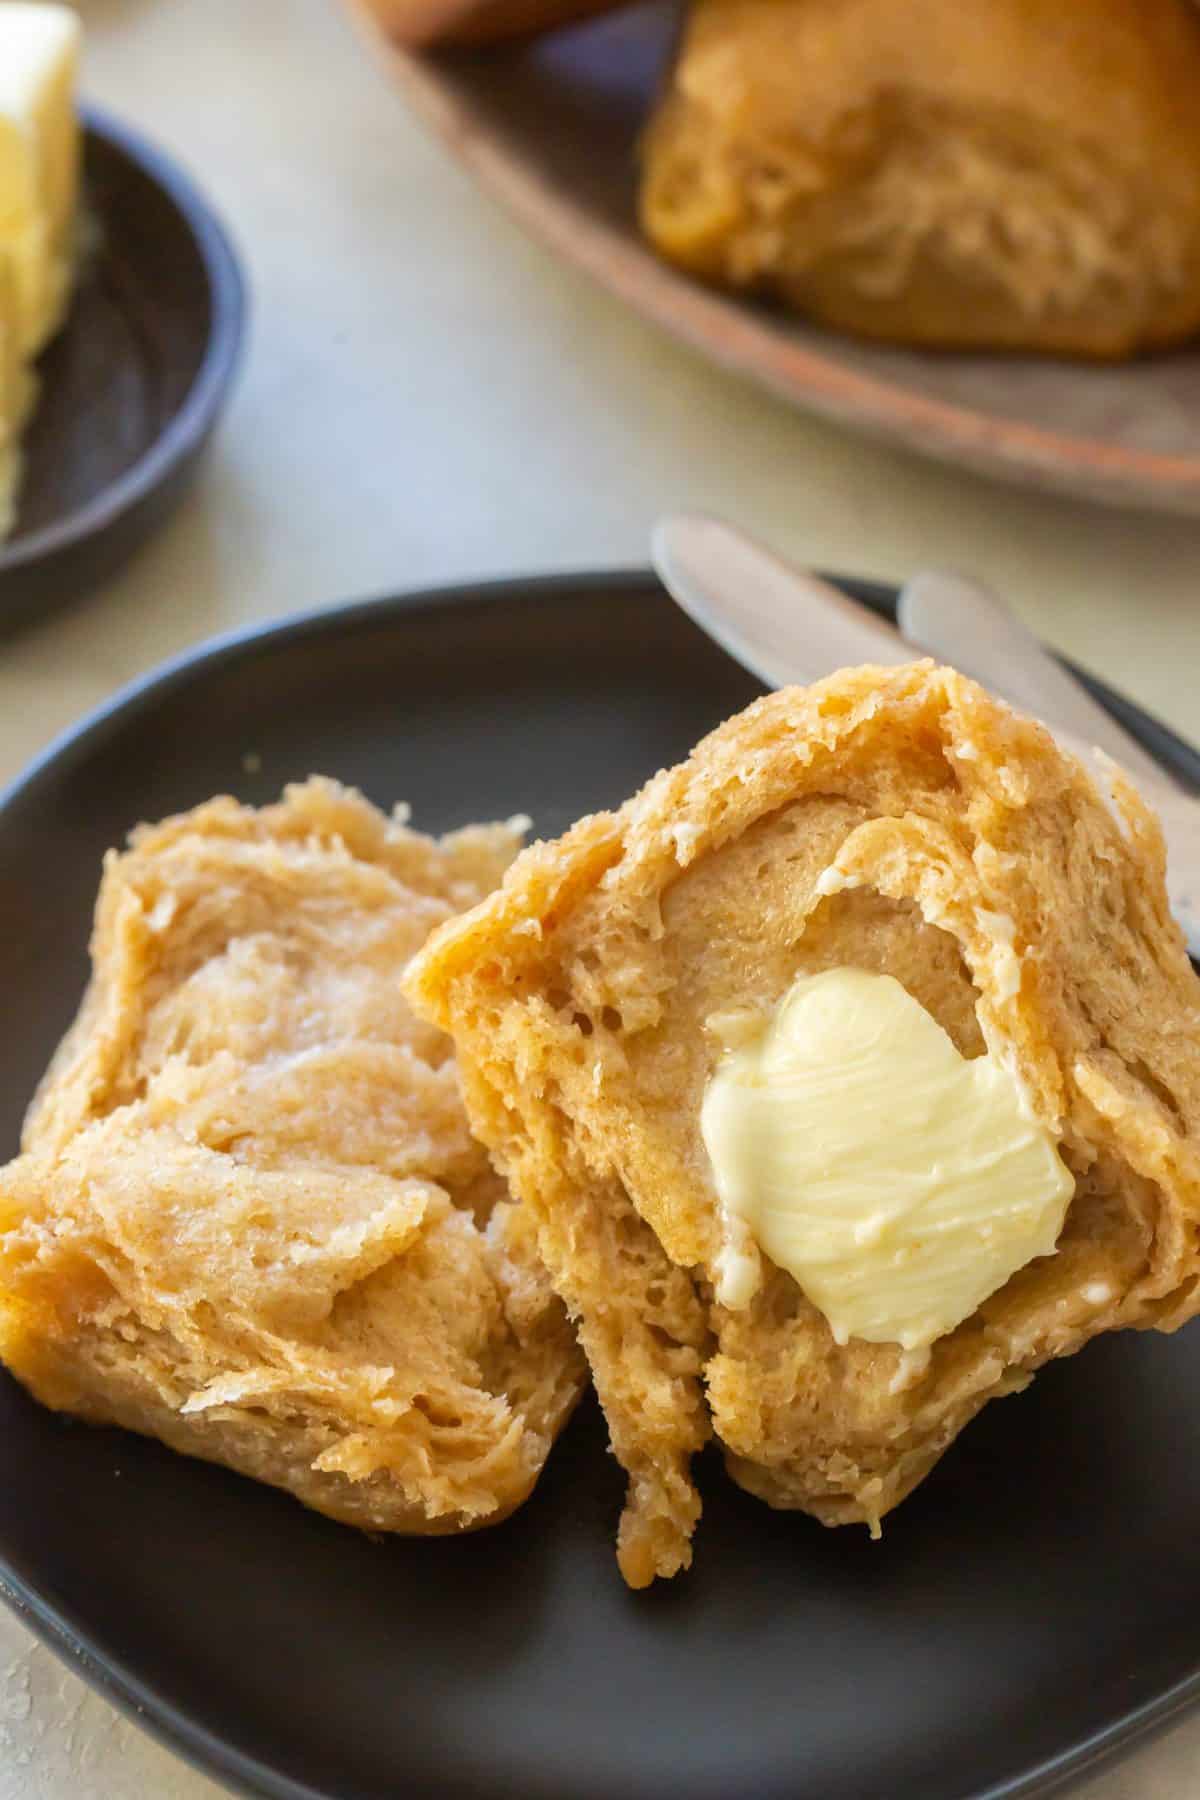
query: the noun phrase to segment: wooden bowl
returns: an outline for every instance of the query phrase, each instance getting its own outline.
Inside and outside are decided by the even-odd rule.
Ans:
[[[376,0],[347,0],[405,98],[455,155],[528,229],[646,316],[725,367],[744,373],[799,407],[945,461],[1029,485],[1115,504],[1139,504],[1175,512],[1200,513],[1200,348],[1175,351],[1112,367],[1034,357],[913,351],[864,343],[819,329],[760,303],[712,291],[659,261],[638,234],[634,210],[637,141],[673,43],[678,8],[662,0],[575,25],[535,40],[477,51],[407,52],[393,45],[379,26]]]
[[[39,360],[39,405],[24,440],[25,468],[14,534],[0,547],[0,632],[73,598],[113,572],[162,522],[180,498],[214,427],[237,366],[246,307],[244,278],[226,233],[192,183],[168,158],[116,122],[91,109],[86,112],[83,153],[85,201],[96,226],[96,247],[87,257],[66,324]]]

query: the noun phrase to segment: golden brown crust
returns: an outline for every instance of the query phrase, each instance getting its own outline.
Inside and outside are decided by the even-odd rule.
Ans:
[[[954,673],[924,664],[897,670],[859,670],[767,697],[711,734],[682,766],[661,773],[617,814],[586,818],[557,843],[530,846],[488,901],[436,933],[406,978],[415,1006],[455,1036],[471,1122],[536,1217],[545,1262],[579,1323],[619,1456],[634,1477],[623,1530],[622,1567],[635,1583],[686,1564],[695,1499],[674,1487],[703,1431],[702,1391],[734,1477],[775,1505],[801,1507],[827,1522],[876,1521],[917,1483],[985,1400],[1023,1386],[1035,1368],[1113,1326],[1176,1326],[1200,1307],[1196,1217],[1200,1208],[1200,989],[1167,906],[1158,824],[1128,787],[1111,811],[1085,772],[1042,731]],[[968,1055],[980,1054],[986,1037],[1014,1059],[1041,1120],[1059,1136],[1077,1188],[1057,1254],[1029,1265],[934,1349],[926,1369],[891,1345],[837,1344],[793,1279],[763,1259],[763,1286],[737,1313],[713,1301],[724,1231],[699,1128],[700,1101],[720,1049],[705,1020],[732,1007],[772,1007],[799,973],[842,963],[895,973]],[[635,1259],[624,1271],[597,1248],[631,1207],[640,1225]],[[666,1293],[679,1294],[630,1369],[622,1354]]]
[[[914,344],[1024,348],[1108,358],[1179,341],[1200,328],[1200,17],[1190,0],[957,0],[695,0],[672,79],[647,135],[641,213],[648,237],[664,255],[712,281],[775,293],[816,319],[863,335]]]
[[[109,856],[96,910],[92,985],[27,1117],[23,1154],[0,1173],[0,1355],[42,1401],[97,1422],[123,1424],[285,1488],[319,1510],[367,1529],[446,1533],[494,1522],[525,1498],[581,1388],[581,1360],[537,1256],[529,1218],[510,1199],[466,1126],[449,1041],[412,1015],[399,993],[399,972],[430,929],[493,888],[520,841],[508,826],[472,828],[437,842],[386,818],[354,792],[314,779],[259,812],[222,799],[134,834],[130,850]]]

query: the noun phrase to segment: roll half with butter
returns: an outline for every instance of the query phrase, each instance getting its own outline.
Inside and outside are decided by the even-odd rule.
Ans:
[[[773,693],[724,725],[615,813],[585,818],[561,840],[525,850],[496,894],[435,934],[406,977],[414,1004],[454,1034],[472,1126],[538,1219],[540,1252],[577,1323],[629,1487],[617,1557],[634,1587],[685,1567],[699,1510],[690,1458],[715,1433],[734,1479],[772,1505],[871,1528],[915,1487],[986,1401],[1024,1387],[1038,1367],[1114,1327],[1174,1328],[1200,1310],[1200,988],[1164,894],[1164,845],[1155,818],[1119,775],[1109,795],[1042,730],[955,673],[929,665],[845,671],[811,688]]]

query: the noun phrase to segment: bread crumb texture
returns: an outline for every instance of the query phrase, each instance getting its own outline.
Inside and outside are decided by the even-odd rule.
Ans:
[[[568,1323],[537,1256],[531,1217],[511,1200],[466,1126],[449,1039],[414,1016],[400,994],[400,971],[431,929],[493,889],[519,845],[507,826],[473,827],[433,841],[331,781],[312,779],[260,811],[223,799],[134,833],[127,851],[107,857],[95,918],[92,984],[28,1114],[21,1155],[0,1173],[0,1356],[40,1401],[94,1422],[124,1425],[278,1486],[328,1515],[370,1530],[446,1533],[489,1523],[512,1511],[529,1493],[585,1375]]]
[[[1046,733],[955,673],[924,662],[896,670],[860,669],[768,696],[722,726],[617,812],[584,818],[558,842],[528,847],[490,899],[437,932],[409,970],[406,987],[419,1012],[454,1035],[471,1123],[535,1218],[541,1253],[577,1324],[629,1485],[617,1556],[634,1587],[685,1567],[700,1506],[689,1463],[712,1432],[736,1481],[775,1507],[803,1509],[828,1525],[878,1521],[914,1488],[987,1400],[1023,1388],[1038,1367],[1114,1327],[1176,1328],[1200,1308],[1197,1216],[1200,1209],[1200,987],[1167,904],[1161,830],[1130,785],[1117,781],[1117,818],[1086,774]],[[1030,1262],[921,1358],[853,1338],[841,1347],[793,1278],[761,1256],[736,1308],[717,1303],[713,1288],[731,1248],[699,1130],[702,1095],[722,1053],[719,1021],[748,1009],[770,1012],[800,974],[847,966],[894,975],[970,1057],[992,1050],[1010,1060],[1039,1119],[1058,1139],[1076,1188],[1055,1253]]]

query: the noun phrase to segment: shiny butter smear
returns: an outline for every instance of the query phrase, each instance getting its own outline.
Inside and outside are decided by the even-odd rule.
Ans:
[[[891,976],[842,967],[798,979],[770,1018],[712,1021],[727,1049],[706,1090],[700,1122],[722,1206],[772,1261],[792,1274],[842,1344],[854,1337],[919,1351],[953,1329],[1030,1260],[1053,1251],[1075,1186],[1052,1137],[1032,1113],[1018,1077],[993,1054],[965,1060],[933,1017]]]

